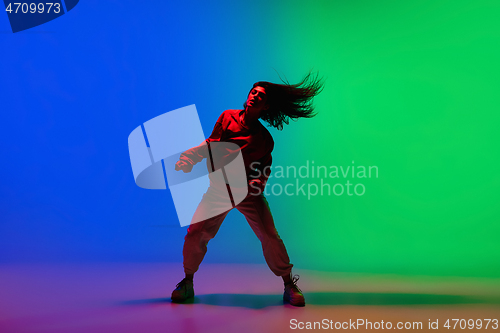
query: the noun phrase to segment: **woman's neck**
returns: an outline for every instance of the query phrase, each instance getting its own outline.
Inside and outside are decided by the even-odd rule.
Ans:
[[[254,127],[258,121],[258,117],[255,117],[253,113],[248,112],[248,108],[247,110],[246,108],[242,114],[241,113],[240,120],[243,126],[250,128],[250,127]]]

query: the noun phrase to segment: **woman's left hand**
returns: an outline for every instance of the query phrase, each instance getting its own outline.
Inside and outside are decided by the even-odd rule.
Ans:
[[[249,182],[249,190],[250,194],[255,195],[259,195],[263,193],[264,187],[262,181],[259,179],[254,179]]]

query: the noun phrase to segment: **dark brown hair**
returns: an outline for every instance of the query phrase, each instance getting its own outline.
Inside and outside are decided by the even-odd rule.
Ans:
[[[289,124],[290,119],[295,120],[299,118],[310,118],[316,115],[312,102],[312,99],[321,92],[324,86],[323,79],[318,77],[318,74],[308,73],[303,80],[296,84],[289,84],[287,81],[282,79],[283,84],[277,84],[264,81],[259,81],[254,84],[252,89],[259,85],[265,89],[267,99],[266,104],[270,107],[263,111],[260,118],[266,122],[271,126],[276,128],[282,130],[284,124]],[[244,106],[246,109],[246,102]]]

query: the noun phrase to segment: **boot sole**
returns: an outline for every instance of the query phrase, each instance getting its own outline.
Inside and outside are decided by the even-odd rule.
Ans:
[[[303,307],[305,306],[305,302],[292,303],[290,300],[285,297],[284,296],[283,301],[284,303],[289,304],[293,306],[299,307]]]
[[[174,303],[192,303],[194,300],[194,295],[186,298],[172,298],[171,296],[171,301]]]

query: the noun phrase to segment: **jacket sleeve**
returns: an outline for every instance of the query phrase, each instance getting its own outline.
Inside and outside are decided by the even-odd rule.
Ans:
[[[223,128],[222,124],[224,116],[224,112],[219,118],[216,123],[210,137],[203,142],[198,146],[192,148],[182,153],[179,160],[184,161],[193,165],[194,165],[201,161],[205,158],[209,156],[208,149],[208,143],[216,141],[220,141],[222,136]]]

